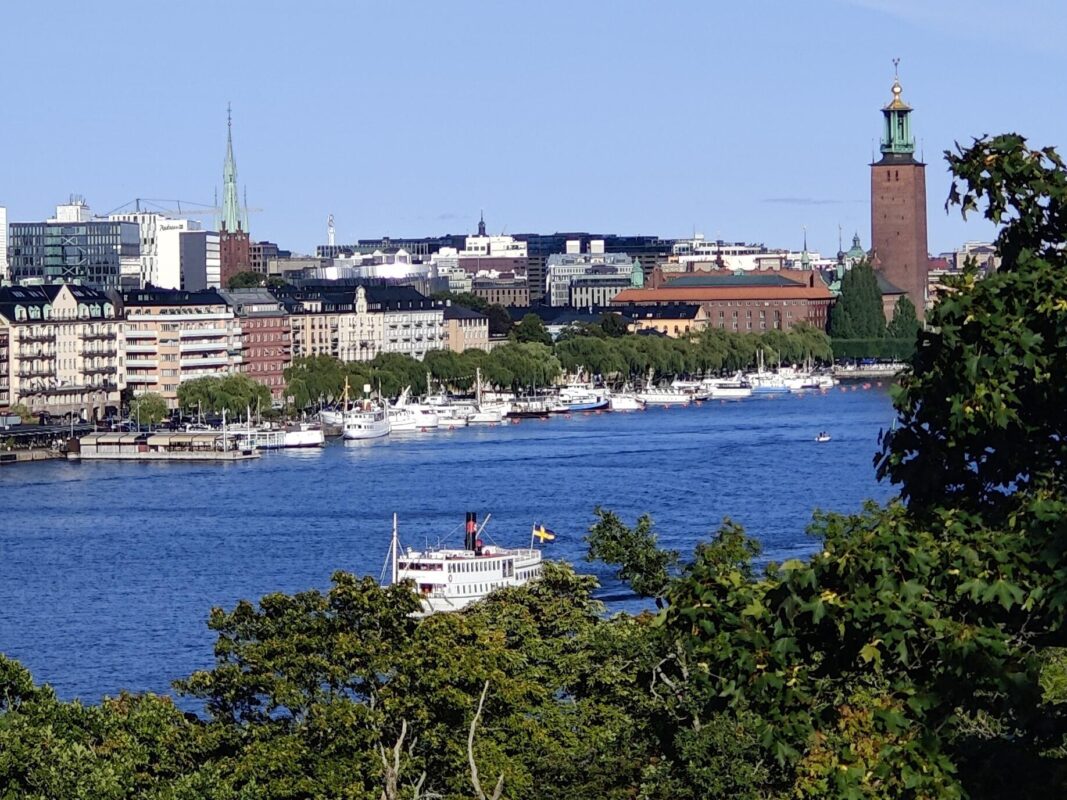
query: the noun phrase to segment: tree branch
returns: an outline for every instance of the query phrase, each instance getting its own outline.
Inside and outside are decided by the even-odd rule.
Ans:
[[[467,747],[472,783],[478,800],[499,800],[503,790],[504,774],[501,773],[491,796],[487,797],[482,788],[480,783],[477,766],[475,761],[473,747],[477,725],[482,713],[490,682],[486,680],[483,687],[475,716],[472,720],[469,732]]]

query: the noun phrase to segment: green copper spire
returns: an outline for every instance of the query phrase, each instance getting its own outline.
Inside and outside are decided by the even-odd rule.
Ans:
[[[224,185],[221,227],[230,232],[243,231],[248,229],[238,199],[237,172],[232,143],[232,118],[229,103],[227,109],[227,146],[223,177]]]
[[[902,90],[897,73],[898,59],[894,59],[894,82],[892,88],[893,99],[882,109],[884,117],[883,134],[880,149],[883,155],[895,154],[900,155],[913,155],[916,147],[910,129],[910,114],[912,109],[902,100],[901,95]]]

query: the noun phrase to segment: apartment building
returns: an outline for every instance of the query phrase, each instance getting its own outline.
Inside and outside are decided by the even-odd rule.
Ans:
[[[117,409],[120,401],[122,336],[120,319],[112,301],[103,293],[80,285],[54,284],[39,286],[13,286],[0,288],[0,383],[0,408],[24,403],[32,412],[60,416],[67,415],[87,420],[103,418],[109,409]]]
[[[240,322],[222,296],[215,290],[193,292],[177,290],[141,290],[123,295],[124,332],[126,344],[125,380],[135,394],[156,393],[162,396],[170,408],[178,408],[177,391],[181,382],[201,377],[222,375],[240,370],[242,362],[242,338]]]
[[[284,403],[286,384],[283,371],[291,362],[291,335],[290,316],[281,302],[264,288],[246,288],[219,292],[235,314],[241,326],[242,354],[241,372],[268,388],[275,403]]]

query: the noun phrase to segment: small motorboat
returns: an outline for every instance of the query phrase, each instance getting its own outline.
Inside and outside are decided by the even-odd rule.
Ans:
[[[823,443],[831,441],[831,435],[825,431],[819,433],[815,438],[816,443]]]

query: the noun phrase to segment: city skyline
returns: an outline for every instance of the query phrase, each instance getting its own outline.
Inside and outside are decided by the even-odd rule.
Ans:
[[[233,143],[251,206],[264,208],[249,220],[251,236],[307,253],[326,240],[326,218],[335,215],[338,240],[473,232],[484,208],[491,233],[572,230],[752,241],[799,249],[805,227],[810,247],[827,255],[836,251],[839,224],[847,244],[855,230],[870,247],[869,168],[898,56],[905,100],[914,108],[914,133],[928,167],[930,251],[936,253],[991,234],[990,226],[945,215],[941,205],[949,187],[940,151],[978,135],[1017,129],[1035,145],[1067,147],[1067,126],[1058,112],[1067,93],[1057,80],[1066,59],[1053,45],[1066,15],[1050,3],[1024,2],[1017,17],[994,22],[990,3],[970,4],[966,19],[914,3],[865,0],[778,8],[776,16],[693,4],[607,16],[602,5],[500,9],[478,2],[443,8],[425,3],[392,8],[323,5],[290,17],[284,5],[235,3],[212,12],[210,28],[199,16],[178,17],[136,3],[109,3],[110,15],[71,7],[45,53],[18,36],[0,57],[9,81],[9,107],[21,109],[20,123],[0,130],[0,197],[11,222],[44,219],[71,193],[84,194],[98,215],[145,196],[209,203],[222,182],[227,102],[234,103]],[[8,10],[13,29],[40,29],[54,21],[28,6]],[[117,16],[127,15],[121,58],[96,46]],[[997,41],[1004,28],[1028,33],[1022,43]],[[352,29],[355,37],[322,42],[322,31]],[[69,83],[76,68],[78,92],[52,91]]]

